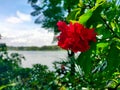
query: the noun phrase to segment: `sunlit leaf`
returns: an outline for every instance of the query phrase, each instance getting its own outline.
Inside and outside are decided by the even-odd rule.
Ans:
[[[11,83],[13,84],[9,84],[0,86],[0,90],[4,90],[2,89],[12,86],[16,86],[18,84],[15,83]]]
[[[87,12],[79,17],[79,21],[81,24],[85,24],[90,17],[92,16],[93,12],[92,10],[88,10]]]
[[[107,42],[100,42],[102,43],[98,43],[97,46],[97,51],[95,52],[99,53],[103,53],[101,52],[105,51],[106,46],[108,48],[109,43]]]
[[[79,14],[80,14],[81,8],[76,8],[78,9],[75,9],[71,12],[69,13],[66,19],[69,23],[70,20],[76,20]]]

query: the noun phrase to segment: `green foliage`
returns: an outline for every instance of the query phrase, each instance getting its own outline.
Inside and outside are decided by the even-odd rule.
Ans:
[[[77,58],[77,56],[74,56],[74,53],[69,53],[69,50],[68,52],[68,56],[67,60],[60,62],[54,62],[55,71],[54,72],[49,70],[47,66],[39,64],[35,64],[32,68],[22,68],[21,65],[21,60],[25,59],[22,55],[15,53],[10,54],[6,51],[0,51],[0,89],[7,90],[82,90],[83,87],[95,90],[105,90],[106,88],[112,90],[110,89],[116,90],[119,88],[120,82],[120,27],[120,1],[118,0],[78,0],[75,2],[74,0],[68,1],[70,0],[42,0],[44,1],[36,0],[28,0],[34,10],[31,14],[34,16],[40,16],[36,19],[35,23],[42,23],[43,27],[48,28],[54,28],[55,34],[57,29],[56,26],[56,22],[59,20],[66,20],[67,22],[71,21],[75,21],[79,22],[83,24],[87,27],[90,28],[94,28],[97,33],[97,42],[95,43],[90,43],[91,45],[90,50],[80,53]],[[39,3],[43,3],[40,7]],[[66,17],[67,13],[69,15]],[[41,16],[42,14],[42,18],[41,20]],[[33,47],[31,48],[35,48],[37,47]]]
[[[71,84],[78,83],[73,81],[77,79],[76,76],[76,74],[77,74],[80,79],[80,82],[85,84],[81,84],[81,86],[88,87],[96,89],[105,89],[110,83],[111,88],[115,88],[114,89],[118,88],[120,82],[116,80],[120,80],[118,76],[114,77],[114,75],[117,71],[119,76],[120,68],[120,34],[119,36],[120,31],[119,27],[120,27],[119,13],[120,7],[119,1],[117,0],[105,1],[107,0],[95,0],[97,1],[91,0],[80,0],[78,7],[77,7],[71,11],[70,15],[69,13],[66,20],[69,22],[70,21],[75,22],[77,21],[83,24],[87,27],[91,28],[95,28],[96,31],[98,35],[97,36],[98,41],[97,42],[96,44],[92,43],[91,44],[91,49],[86,52],[81,53],[77,59],[77,60],[74,61],[75,66],[73,67],[76,68],[77,66],[78,70],[77,71],[73,71],[72,73],[76,73],[73,78],[73,76],[70,74],[65,75],[62,79],[64,80],[67,76],[67,78],[72,77],[72,82],[70,81],[68,81],[62,86],[66,85],[66,87],[70,87],[65,84],[69,83],[73,83]],[[73,89],[77,86],[72,86],[72,90]],[[118,82],[114,83],[114,81],[115,80]],[[72,64],[74,62],[70,62],[72,66]],[[69,73],[71,73],[71,71],[68,70]],[[73,66],[69,67],[70,68]],[[112,84],[111,82],[112,80]]]
[[[56,1],[52,0],[44,0],[50,2],[45,5],[49,7],[45,9],[40,9],[43,10],[44,21],[42,23],[44,27],[48,27],[49,28],[54,27],[56,34],[56,27],[55,25],[58,20],[64,20],[67,22],[78,22],[85,25],[88,28],[94,28],[97,33],[97,42],[95,43],[91,43],[91,46],[89,51],[80,53],[77,59],[72,60],[68,52],[68,57],[70,61],[63,64],[68,68],[65,72],[63,77],[59,79],[61,84],[61,86],[57,85],[62,89],[69,88],[69,90],[79,90],[83,87],[94,88],[95,90],[99,89],[103,90],[106,88],[110,89],[111,87],[115,90],[117,90],[117,89],[120,84],[120,77],[119,79],[120,71],[120,21],[120,1],[118,0],[80,0],[75,2],[74,0],[68,1],[70,0],[60,0]],[[56,70],[60,72],[61,69],[56,68]],[[56,76],[61,76],[61,73]],[[53,23],[52,19],[56,21]],[[55,13],[52,12],[56,9]],[[68,83],[72,83],[69,86]],[[73,70],[73,72],[70,71]],[[67,82],[66,80],[67,77]]]
[[[37,16],[37,20],[36,18],[35,23],[42,24],[43,27],[45,28],[54,30],[55,34],[56,33],[58,32],[56,24],[59,20],[65,20],[66,15],[70,12],[71,12],[72,9],[76,7],[79,1],[80,0],[76,0],[75,3],[73,0],[69,1],[71,0],[28,0],[31,5],[32,6],[34,10],[31,14],[33,16]]]
[[[14,73],[16,70],[16,69],[21,67],[21,60],[25,58],[20,55],[15,53],[13,53],[9,55],[8,52],[4,51],[1,51],[0,54],[0,85],[5,85],[11,83],[11,80],[9,80],[14,78]]]
[[[21,61],[25,59],[21,54],[15,53],[9,53],[6,51],[1,51],[0,54],[0,90],[47,90],[51,87],[50,84],[55,78],[54,73],[48,69],[48,67],[44,65],[38,64],[33,65],[33,67],[31,68],[23,68],[21,65]]]
[[[7,49],[7,47],[5,43],[0,43],[0,51],[6,51]],[[0,37],[0,39],[1,39],[1,38]]]
[[[80,23],[84,24],[88,27],[91,27],[96,28],[96,32],[98,33],[98,41],[95,46],[95,44],[91,44],[91,48],[89,51],[81,53],[78,58],[78,66],[80,65],[81,68],[83,73],[84,73],[83,76],[82,76],[87,83],[86,82],[86,87],[88,86],[96,88],[100,88],[105,87],[107,82],[108,82],[110,81],[108,80],[113,78],[113,74],[117,71],[119,72],[120,61],[119,57],[120,59],[119,39],[120,40],[119,34],[120,32],[118,26],[119,28],[119,20],[117,20],[119,18],[119,14],[117,13],[115,14],[111,14],[117,11],[118,12],[119,12],[120,8],[118,10],[118,7],[120,7],[119,4],[115,4],[119,1],[115,0],[114,1],[114,2],[102,0],[97,0],[95,5],[96,6],[89,6],[89,10],[88,8],[84,9],[86,11],[85,14],[83,14],[79,16],[76,17],[80,18],[78,19],[74,18],[80,22]],[[78,12],[73,16],[71,13],[75,12],[74,11],[69,14],[71,14],[71,19],[76,16],[77,15],[78,15]],[[106,12],[106,7],[109,13],[110,14],[106,13]],[[108,7],[107,5],[111,5],[113,7]],[[68,18],[70,19],[70,17],[68,14]],[[98,4],[99,2],[99,7],[97,6]],[[100,3],[101,1],[104,3]],[[102,82],[99,81],[103,80],[102,81]],[[88,11],[91,10],[90,12]],[[79,13],[81,12],[80,10]],[[81,18],[78,17],[83,17]],[[114,22],[115,19],[116,21]],[[83,5],[83,2],[82,3]],[[98,8],[95,8],[96,7]],[[117,19],[116,18],[117,16]],[[80,21],[81,19],[81,22]],[[92,48],[93,47],[95,48]]]

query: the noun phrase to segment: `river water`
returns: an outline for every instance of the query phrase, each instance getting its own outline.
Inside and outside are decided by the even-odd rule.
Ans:
[[[23,55],[26,59],[27,60],[22,60],[22,66],[26,68],[27,67],[32,67],[33,64],[39,64],[39,63],[43,65],[47,65],[50,69],[53,69],[53,64],[51,64],[55,61],[60,61],[66,59],[67,55],[67,52],[65,51],[8,51],[11,53],[18,53]]]

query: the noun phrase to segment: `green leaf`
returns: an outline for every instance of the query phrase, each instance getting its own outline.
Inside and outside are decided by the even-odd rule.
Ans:
[[[97,51],[96,51],[98,54],[103,52],[103,50],[104,52],[107,46],[108,48],[109,43],[107,42],[100,42],[102,43],[98,43],[97,46]]]
[[[0,86],[0,90],[4,90],[2,89],[6,88],[10,86],[14,86],[18,84],[16,83],[11,83],[13,84],[9,84]]]
[[[83,1],[81,0],[79,0],[78,6],[81,7],[83,7]]]
[[[90,49],[89,51],[85,52],[83,52],[79,55],[78,60],[78,65],[80,65],[80,66],[84,72],[86,76],[87,75],[90,74],[92,67],[92,59],[90,57],[91,53],[92,53]]]
[[[99,6],[103,4],[103,3],[107,1],[105,0],[97,0],[96,3],[97,6]]]
[[[107,69],[108,69],[110,73],[112,73],[118,69],[120,64],[120,50],[116,47],[116,43],[115,42],[110,45],[110,49],[108,53],[107,58],[106,57],[108,64]]]
[[[81,24],[85,24],[90,18],[93,14],[93,13],[99,6],[103,4],[106,0],[97,0],[95,6],[87,11],[87,12],[79,17],[79,21]]]
[[[71,20],[76,20],[79,14],[80,14],[81,8],[77,8],[75,9],[67,16],[66,20],[69,22]]]
[[[110,31],[108,31],[110,30],[106,28],[102,26],[103,27],[97,28],[96,27],[96,31],[98,35],[102,35],[102,39],[110,38],[112,36]]]
[[[115,20],[114,21],[110,23],[113,30],[119,37],[120,35],[120,30],[118,25]]]
[[[92,72],[93,62],[92,64],[93,58],[91,56],[94,54],[92,53],[96,51],[96,43],[92,43],[91,41],[91,46],[89,50],[85,52],[82,52],[77,59],[77,64],[80,65],[81,69],[83,70],[85,75],[87,76],[91,74]]]
[[[79,17],[79,23],[84,24],[85,24],[92,15],[93,13],[93,11],[91,9],[89,10],[84,14]]]
[[[101,5],[105,3],[103,2],[106,2],[106,0],[97,0],[96,3],[95,7],[91,8],[94,10]]]

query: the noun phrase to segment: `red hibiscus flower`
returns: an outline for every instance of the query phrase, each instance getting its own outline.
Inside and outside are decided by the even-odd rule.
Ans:
[[[71,51],[76,52],[80,51],[83,52],[87,51],[90,47],[89,42],[92,41],[96,42],[96,35],[97,35],[94,31],[94,29],[89,29],[85,27],[81,24],[77,22],[73,24],[74,23],[67,24],[63,21],[59,21],[57,24],[58,28],[58,30],[62,31],[61,32],[59,36],[57,37],[58,39],[58,46],[59,46],[64,49],[69,50],[73,50]]]

